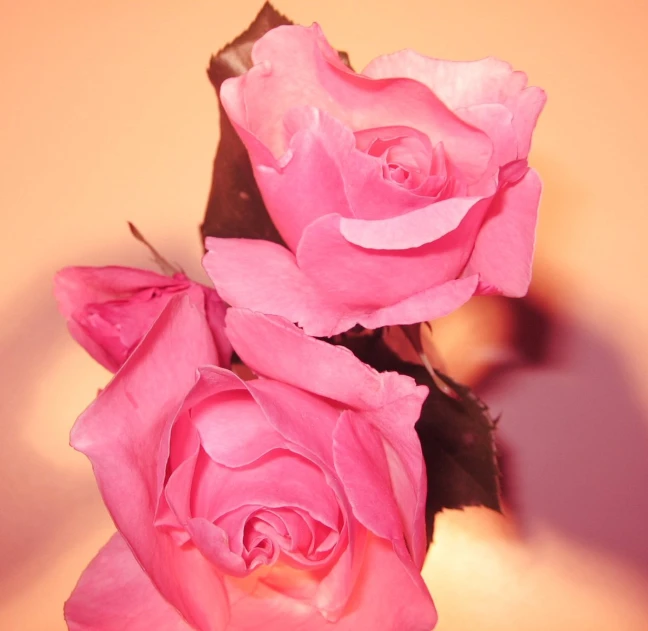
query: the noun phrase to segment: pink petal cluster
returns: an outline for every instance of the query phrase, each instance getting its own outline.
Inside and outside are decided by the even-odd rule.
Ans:
[[[140,342],[171,298],[178,295],[187,295],[194,304],[205,313],[218,349],[218,365],[230,366],[231,346],[224,332],[224,321],[226,306],[214,289],[195,283],[180,272],[171,277],[142,269],[114,266],[101,267],[68,267],[59,271],[55,278],[55,295],[62,315],[66,318],[71,335],[95,360],[112,372],[116,373]]]
[[[218,365],[219,355],[206,313],[188,294],[173,297],[107,387],[77,421],[71,436],[72,445],[90,458],[102,495],[118,531],[85,571],[64,610],[71,631],[189,631],[229,631],[311,629],[429,631],[436,622],[436,612],[420,574],[425,552],[425,469],[414,425],[427,392],[410,378],[393,373],[377,373],[345,349],[311,338],[284,319],[232,308],[226,315],[226,331],[235,350],[260,378],[246,382]]]
[[[407,51],[377,58],[358,74],[344,66],[317,26],[310,27],[288,26],[273,29],[255,44],[252,55],[255,64],[245,75],[227,80],[221,88],[220,100],[247,149],[268,211],[289,248],[256,240],[208,239],[205,265],[220,295],[229,303],[288,318],[312,335],[327,336],[343,332],[358,323],[368,328],[425,321],[450,313],[475,294],[495,293],[521,297],[529,287],[541,182],[527,162],[532,132],[546,99],[542,89],[527,86],[526,75],[493,58],[472,62],[441,61]]]
[[[267,33],[252,49],[253,66],[246,74],[224,81],[219,98],[247,150],[265,204],[287,247],[261,240],[207,238],[204,265],[216,289],[197,284],[180,273],[172,277],[125,267],[69,267],[57,274],[55,294],[72,336],[115,376],[74,425],[70,442],[90,459],[104,500],[118,531],[86,569],[64,609],[70,631],[165,631],[339,630],[431,631],[437,613],[420,575],[426,550],[425,511],[427,475],[415,427],[428,389],[392,371],[379,373],[346,350],[309,336],[332,336],[360,324],[370,329],[428,321],[453,311],[476,294],[524,295],[529,286],[541,182],[527,162],[533,129],[546,100],[542,89],[527,86],[527,75],[494,58],[471,62],[442,61],[407,51],[376,58],[360,74],[348,69],[317,27],[282,26]],[[233,350],[258,378],[245,382],[228,369]]]

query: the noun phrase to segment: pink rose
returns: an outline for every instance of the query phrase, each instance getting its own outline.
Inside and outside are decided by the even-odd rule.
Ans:
[[[214,290],[194,282],[179,272],[172,277],[145,270],[115,266],[103,267],[67,267],[58,272],[55,279],[55,295],[62,315],[66,318],[71,335],[95,360],[112,372],[116,373],[149,329],[171,298],[179,294],[187,294],[195,305],[205,310],[219,353],[218,365],[230,366],[231,346],[224,332],[224,319],[226,306]]]
[[[289,248],[254,240],[208,239],[205,265],[222,297],[231,304],[287,317],[313,335],[334,335],[359,323],[368,328],[425,321],[450,313],[477,292],[522,296],[528,289],[541,182],[527,162],[533,128],[546,99],[543,90],[526,86],[526,75],[493,58],[472,62],[441,61],[408,50],[375,59],[359,75],[345,66],[325,39],[318,25],[309,28],[289,26],[273,29],[255,44],[252,55],[255,65],[244,75],[225,81],[220,92],[222,104],[249,152],[256,179],[271,217]]]
[[[113,380],[79,419],[71,432],[71,444],[90,458],[102,495],[119,531],[90,564],[64,608],[70,631],[179,631],[326,630],[429,631],[437,621],[434,606],[419,573],[425,554],[425,472],[420,445],[414,429],[427,389],[396,373],[377,373],[345,349],[313,339],[283,319],[234,309],[227,312],[226,330],[238,355],[262,378],[245,383],[230,371],[213,366],[218,356],[205,315],[186,298],[174,298]]]

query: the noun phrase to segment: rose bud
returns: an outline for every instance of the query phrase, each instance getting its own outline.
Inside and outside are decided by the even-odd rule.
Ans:
[[[193,303],[205,311],[219,352],[218,365],[230,366],[231,347],[224,333],[224,318],[226,307],[215,290],[192,281],[182,273],[177,273],[171,277],[146,270],[115,266],[101,267],[67,267],[58,272],[55,279],[55,296],[62,315],[66,318],[71,335],[95,360],[113,373],[121,367],[172,297],[181,294],[187,294]]]

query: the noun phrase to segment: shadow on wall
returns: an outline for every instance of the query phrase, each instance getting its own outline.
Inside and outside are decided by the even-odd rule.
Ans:
[[[57,350],[64,341],[66,333],[65,325],[58,314],[52,294],[52,278],[42,278],[27,284],[23,295],[15,297],[21,304],[22,320],[13,326],[7,324],[15,321],[15,313],[2,313],[5,333],[0,343],[0,376],[3,392],[0,402],[0,429],[2,433],[0,444],[0,500],[2,507],[0,526],[0,599],[10,599],[15,589],[19,589],[47,570],[49,563],[71,544],[87,526],[82,517],[82,511],[96,498],[96,490],[90,485],[78,485],[78,475],[63,470],[34,451],[24,435],[33,405],[34,395],[45,379],[56,370]],[[43,427],[55,421],[56,413],[39,421]],[[69,428],[62,428],[60,434],[61,443],[66,443]]]
[[[524,348],[528,365],[491,374],[475,388],[496,414],[502,411],[501,436],[509,450],[509,477],[514,502],[525,530],[532,536],[535,526],[547,524],[582,543],[616,555],[648,576],[648,422],[627,381],[622,363],[602,339],[568,321],[551,317],[529,300],[513,301],[519,323],[517,345]],[[63,470],[37,453],[24,437],[24,422],[28,419],[33,395],[42,381],[55,372],[60,344],[72,344],[52,297],[52,280],[49,276],[35,279],[16,300],[23,301],[25,317],[0,339],[1,375],[4,396],[0,397],[0,500],[3,509],[0,524],[0,584],[3,600],[29,583],[86,531],[88,516],[94,518],[103,510],[93,481],[80,485],[77,473]],[[102,257],[105,263],[139,264],[118,254]],[[53,439],[66,442],[74,418]],[[5,312],[2,322],[15,322],[15,314]]]
[[[532,536],[536,526],[546,524],[586,545],[612,553],[648,576],[648,419],[634,395],[620,359],[603,340],[570,322],[550,316],[528,300],[517,302],[518,347],[524,346],[527,366],[493,373],[475,387],[495,414],[501,413],[500,431],[505,448],[508,489],[524,530]]]
[[[58,312],[53,295],[53,278],[56,268],[26,282],[22,294],[14,297],[14,303],[21,307],[1,314],[3,326],[0,341],[0,382],[3,386],[0,401],[0,511],[0,601],[10,599],[14,593],[28,585],[49,569],[52,561],[65,554],[106,512],[91,474],[81,479],[78,468],[63,467],[41,455],[26,435],[27,425],[41,427],[59,446],[51,452],[61,452],[67,448],[70,430],[76,418],[91,401],[95,393],[90,391],[68,418],[61,418],[61,408],[57,408],[57,401],[68,409],[64,401],[74,394],[75,383],[65,383],[60,396],[52,399],[50,415],[42,414],[48,408],[41,401],[39,412],[43,417],[37,419],[34,405],[39,389],[56,373],[62,357],[61,349],[75,344],[67,331],[64,320]],[[154,268],[142,246],[125,237],[126,251],[92,252],[65,263],[109,264]],[[97,389],[104,386],[110,376],[86,355],[88,369],[97,370]],[[186,247],[173,240],[164,247],[177,257],[191,259]],[[23,318],[16,320],[17,311]]]

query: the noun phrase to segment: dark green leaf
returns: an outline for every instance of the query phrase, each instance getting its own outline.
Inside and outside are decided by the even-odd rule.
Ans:
[[[248,238],[259,238],[285,245],[268,213],[254,178],[252,167],[247,152],[222,107],[219,100],[220,124],[220,139],[214,162],[211,189],[201,232],[203,239],[208,236]],[[254,43],[270,30],[279,26],[293,24],[290,20],[275,10],[267,1],[249,28],[212,57],[208,70],[208,76],[218,95],[222,84],[226,79],[244,74],[252,65],[251,53]],[[348,55],[340,51],[340,57],[345,64],[350,67]]]
[[[258,238],[284,244],[266,209],[255,181],[247,152],[219,102],[220,122],[220,139],[214,163],[211,190],[201,231],[203,239],[208,236]],[[274,9],[270,3],[266,3],[248,29],[212,57],[208,70],[208,76],[217,93],[225,79],[243,74],[252,66],[251,53],[254,43],[270,30],[281,25],[292,24],[289,20]]]
[[[497,511],[501,511],[499,477],[494,438],[495,424],[486,407],[468,388],[457,383],[445,375],[437,373],[438,378],[449,387],[455,396],[449,396],[437,384],[425,367],[402,360],[386,343],[381,331],[344,334],[331,341],[349,347],[359,358],[379,371],[396,371],[414,378],[419,384],[427,386],[430,391],[423,407],[421,416],[415,427],[420,439],[428,477],[428,491],[426,511],[426,518],[429,540],[432,539],[435,515],[446,508],[459,509],[468,506],[485,506]]]

